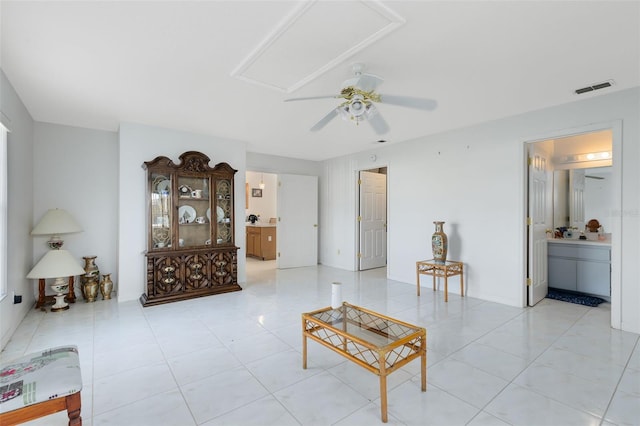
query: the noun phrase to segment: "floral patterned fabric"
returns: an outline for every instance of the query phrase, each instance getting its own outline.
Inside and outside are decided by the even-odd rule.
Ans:
[[[9,362],[5,365],[0,366],[0,412],[7,412],[41,402],[69,395],[78,392],[82,389],[82,381],[80,369],[78,351],[76,346],[64,346],[50,349],[42,352],[30,354],[18,359]]]

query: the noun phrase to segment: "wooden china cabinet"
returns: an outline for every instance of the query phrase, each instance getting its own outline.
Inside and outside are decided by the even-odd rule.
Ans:
[[[146,289],[140,300],[143,306],[147,306],[240,290],[237,280],[237,248],[234,243],[234,176],[236,171],[226,163],[218,163],[211,169],[209,156],[190,150],[179,156],[180,164],[174,164],[171,159],[161,156],[143,164],[147,177],[147,216],[148,241],[146,254]]]

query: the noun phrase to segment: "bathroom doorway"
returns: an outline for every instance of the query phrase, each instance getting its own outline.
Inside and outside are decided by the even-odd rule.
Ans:
[[[620,228],[620,218],[615,213],[621,210],[621,174],[618,157],[621,144],[621,124],[616,122],[605,125],[595,125],[551,135],[547,138],[529,141],[525,144],[526,160],[526,244],[526,289],[527,305],[533,306],[546,296],[548,284],[547,242],[548,232],[553,232],[557,228],[575,228],[578,236],[584,231],[586,223],[593,218],[598,218],[611,244],[611,325],[620,328],[620,301],[619,297],[620,281],[619,261],[620,257],[620,239],[615,237]]]

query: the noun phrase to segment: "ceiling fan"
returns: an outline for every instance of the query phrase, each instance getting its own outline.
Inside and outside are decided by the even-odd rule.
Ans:
[[[385,80],[373,74],[363,73],[364,64],[354,64],[353,69],[355,76],[345,81],[339,94],[285,99],[285,102],[329,98],[342,98],[346,100],[332,110],[312,127],[310,131],[317,131],[323,128],[332,120],[338,116],[344,119],[358,124],[362,121],[368,121],[376,133],[383,134],[389,131],[389,126],[373,103],[383,103],[417,109],[426,110],[434,110],[437,106],[437,102],[431,99],[383,94],[377,93],[375,88]]]

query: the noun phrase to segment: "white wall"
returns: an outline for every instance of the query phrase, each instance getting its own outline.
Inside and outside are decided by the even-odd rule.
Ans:
[[[319,162],[270,155],[250,152],[246,152],[247,170],[258,172],[273,173],[319,176],[321,172],[321,163]]]
[[[147,235],[145,219],[146,176],[141,164],[158,156],[165,156],[178,163],[180,155],[187,151],[199,151],[209,156],[211,166],[221,162],[226,162],[237,171],[234,181],[235,211],[235,245],[241,248],[238,252],[238,280],[243,283],[246,279],[244,246],[245,242],[244,211],[246,156],[246,144],[243,142],[161,128],[123,122],[120,127],[119,148],[119,173],[119,239],[118,243],[119,301],[139,299],[146,285],[145,261],[146,239]]]
[[[0,301],[0,348],[4,348],[14,331],[28,311],[33,307],[34,299],[33,292],[34,282],[25,278],[33,265],[33,241],[29,234],[33,226],[31,213],[33,208],[33,119],[18,96],[2,70],[0,70],[0,111],[10,120],[9,127],[11,131],[8,135],[7,145],[8,203],[8,226],[7,235],[0,236],[7,239],[8,254],[7,263],[7,296]],[[21,304],[13,304],[13,292],[23,296]]]
[[[357,170],[388,165],[389,208],[388,225],[388,277],[402,282],[415,283],[415,261],[431,257],[430,237],[434,230],[433,220],[443,220],[449,239],[450,258],[466,261],[466,283],[469,296],[522,307],[524,299],[524,249],[525,245],[524,206],[524,143],[544,137],[553,132],[599,123],[622,120],[622,152],[620,156],[622,175],[622,211],[611,213],[621,217],[621,230],[614,230],[621,240],[620,260],[613,264],[620,268],[621,307],[621,329],[640,333],[640,288],[638,284],[640,248],[640,194],[638,190],[640,150],[640,88],[635,88],[491,122],[485,123],[324,162],[321,197],[321,264],[355,270],[355,178]],[[371,153],[378,155],[375,164],[370,159]],[[454,284],[449,291],[459,291]]]
[[[67,210],[76,220],[83,229],[81,233],[61,235],[65,247],[78,261],[79,265],[84,266],[83,256],[97,256],[96,262],[101,274],[111,273],[115,291],[118,292],[117,255],[118,179],[118,134],[113,132],[36,122],[34,126],[34,177],[35,181],[33,215],[34,225],[41,219],[48,209],[59,208]],[[50,236],[34,236],[34,260],[39,260],[49,249],[46,243]],[[78,301],[83,302],[80,290],[80,283],[77,279],[75,284]],[[47,295],[52,292],[47,287]]]

